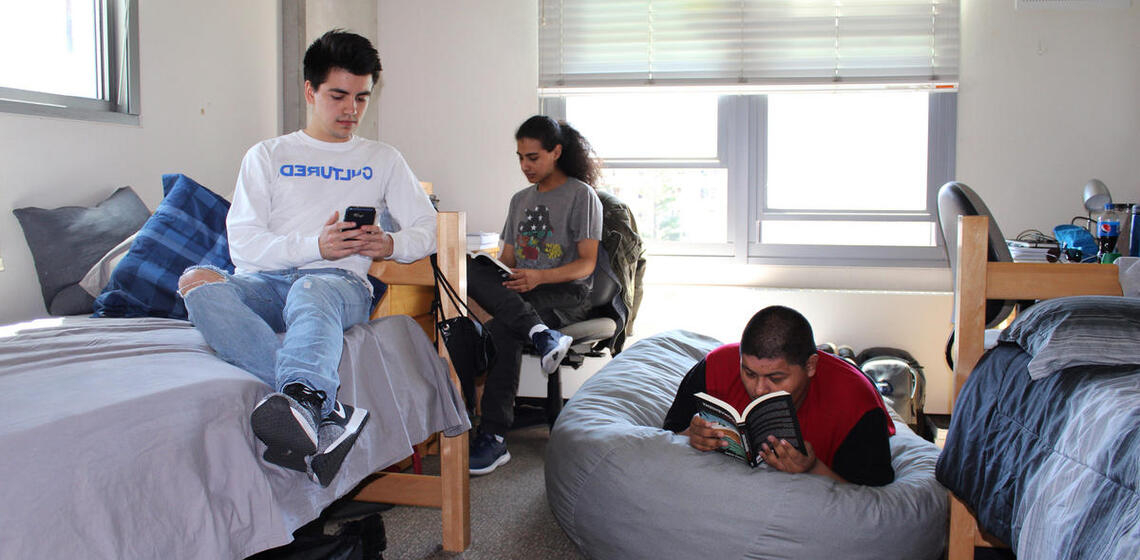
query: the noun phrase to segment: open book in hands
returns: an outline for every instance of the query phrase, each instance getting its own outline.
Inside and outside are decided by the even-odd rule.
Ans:
[[[784,391],[776,391],[756,398],[745,408],[742,414],[738,414],[734,407],[724,401],[703,392],[696,393],[698,413],[702,419],[714,424],[729,446],[718,448],[721,452],[737,458],[754,467],[761,463],[761,444],[767,443],[769,434],[778,440],[785,440],[802,453],[807,454],[796,414],[793,400],[790,394]]]
[[[501,261],[487,252],[479,250],[481,251],[468,251],[468,256],[474,261],[484,264],[489,264],[495,266],[499,269],[500,276],[505,280],[509,278],[512,273],[511,269]]]

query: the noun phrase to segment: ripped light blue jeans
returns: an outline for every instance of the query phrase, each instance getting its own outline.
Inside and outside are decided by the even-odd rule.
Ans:
[[[252,373],[278,392],[289,383],[300,382],[327,395],[322,416],[326,416],[332,411],[339,382],[338,368],[343,346],[343,331],[354,325],[367,321],[370,313],[371,297],[369,286],[353,273],[336,268],[275,270],[253,273],[231,274],[211,266],[190,268],[205,268],[223,275],[225,281],[205,283],[191,288],[183,295],[190,319],[219,357]]]

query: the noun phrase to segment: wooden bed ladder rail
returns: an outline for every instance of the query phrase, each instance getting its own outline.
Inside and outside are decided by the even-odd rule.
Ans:
[[[449,552],[460,552],[470,547],[470,511],[468,431],[456,436],[440,438],[440,476],[402,473],[377,473],[376,478],[353,496],[353,500],[438,508],[442,510],[443,549]],[[463,212],[440,212],[438,216],[438,265],[462,299],[466,299],[466,218]],[[390,285],[399,284],[419,286],[434,286],[434,274],[427,258],[403,265],[392,261],[379,261],[374,264],[369,273]],[[447,359],[452,383],[460,390],[459,380],[446,349],[441,340],[436,340],[439,354]],[[446,298],[442,298],[444,317],[453,317],[462,313]]]
[[[958,224],[958,249],[955,300],[955,330],[956,350],[954,373],[954,389],[951,395],[951,411],[962,387],[984,352],[985,310],[987,300],[1038,300],[1073,295],[1122,295],[1117,267],[1112,265],[988,262],[988,219],[983,216],[960,216]],[[980,529],[975,516],[963,502],[950,492],[949,560],[965,560],[973,558],[975,546],[1008,548],[1005,544]]]

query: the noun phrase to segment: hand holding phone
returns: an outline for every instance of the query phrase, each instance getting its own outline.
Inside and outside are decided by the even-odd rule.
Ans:
[[[345,210],[344,217],[344,221],[355,223],[354,227],[345,228],[345,231],[357,229],[364,225],[374,225],[376,218],[376,208],[372,207],[358,206],[350,206]]]

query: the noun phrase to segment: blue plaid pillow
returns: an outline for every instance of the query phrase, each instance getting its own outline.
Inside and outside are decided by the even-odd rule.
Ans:
[[[167,174],[162,177],[164,198],[154,213],[143,226],[127,254],[114,270],[107,285],[94,304],[94,317],[139,317],[148,316],[187,319],[187,313],[182,299],[177,292],[178,279],[187,267],[198,264],[211,264],[232,272],[234,268],[229,256],[225,220],[230,204],[224,199],[183,174]]]

